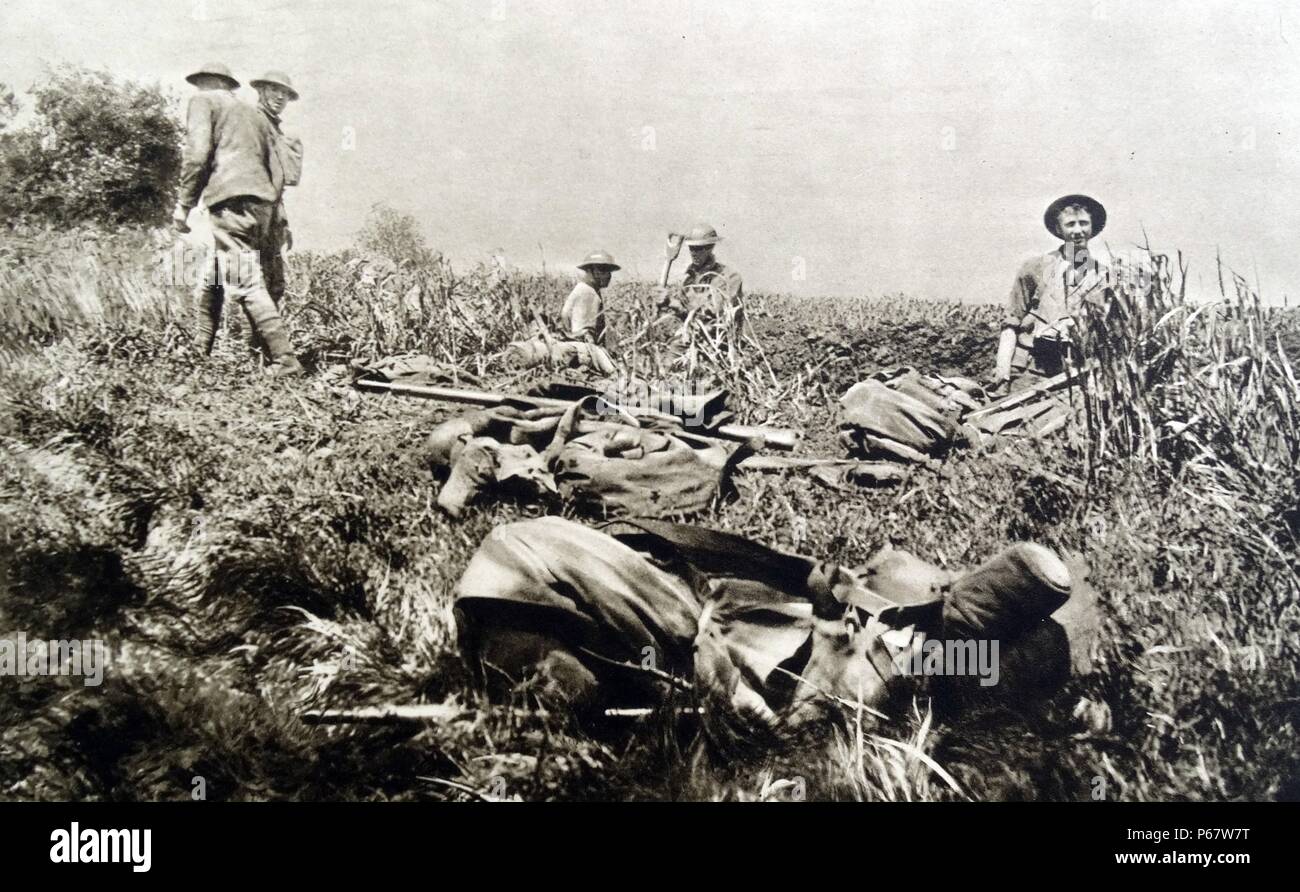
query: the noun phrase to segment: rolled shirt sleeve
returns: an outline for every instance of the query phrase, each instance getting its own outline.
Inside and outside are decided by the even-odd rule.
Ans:
[[[562,322],[567,329],[569,336],[575,339],[598,342],[603,332],[602,315],[603,311],[601,298],[594,289],[582,283],[575,287],[566,300],[561,314]]]
[[[1023,328],[1023,320],[1037,305],[1041,261],[1036,258],[1031,258],[1023,263],[1018,271],[1006,304],[1003,322],[1003,327],[1010,327],[1020,332]]]

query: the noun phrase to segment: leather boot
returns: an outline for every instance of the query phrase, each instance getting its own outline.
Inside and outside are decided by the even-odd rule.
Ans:
[[[281,378],[290,378],[306,376],[306,370],[294,354],[290,353],[279,357],[271,366],[269,371],[270,377]]]
[[[296,377],[305,374],[305,370],[295,354],[282,321],[277,317],[258,326],[272,361],[270,373],[273,377]]]
[[[200,355],[205,357],[211,354],[219,327],[224,299],[222,291],[205,288],[199,294],[196,312],[195,343]]]
[[[305,371],[295,354],[283,321],[268,298],[263,302],[257,302],[252,299],[246,301],[245,306],[247,314],[255,329],[255,333],[264,343],[272,361],[271,375],[275,377],[294,377],[303,375]]]

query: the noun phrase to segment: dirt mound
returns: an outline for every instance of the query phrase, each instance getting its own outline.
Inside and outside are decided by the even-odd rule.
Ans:
[[[910,365],[926,370],[981,379],[987,376],[993,366],[998,331],[994,325],[974,320],[940,325],[918,320],[877,323],[868,330],[852,329],[844,325],[807,325],[771,317],[752,319],[753,330],[776,374],[784,378],[801,373],[810,374],[833,392],[841,392],[881,368]]]

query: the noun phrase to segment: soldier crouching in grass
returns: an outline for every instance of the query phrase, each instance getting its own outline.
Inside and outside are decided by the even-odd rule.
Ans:
[[[205,356],[211,351],[226,294],[231,295],[242,307],[253,328],[271,356],[273,376],[295,376],[304,373],[277,307],[268,290],[267,280],[277,275],[271,259],[278,258],[281,242],[276,215],[285,184],[285,171],[276,132],[261,112],[237,99],[230,90],[238,83],[226,72],[208,70],[211,65],[189,77],[197,85],[208,84],[214,76],[228,85],[218,89],[203,89],[191,97],[187,110],[187,136],[182,166],[180,194],[172,223],[179,232],[188,232],[187,215],[202,197],[209,213],[214,239],[200,289],[196,339]],[[289,99],[298,95],[288,88]]]
[[[568,337],[600,346],[604,345],[606,328],[602,292],[610,283],[613,272],[622,269],[608,252],[596,251],[589,254],[578,265],[579,275],[577,283],[564,302],[561,313],[561,322]]]
[[[995,363],[993,390],[999,392],[1031,386],[1035,381],[1062,373],[1077,356],[1072,332],[1085,300],[1094,300],[1104,295],[1111,282],[1111,269],[1096,259],[1087,246],[1090,240],[1101,233],[1106,223],[1106,211],[1100,202],[1086,195],[1072,194],[1053,201],[1044,214],[1045,227],[1064,243],[1057,249],[1023,262],[1009,297]]]
[[[744,323],[742,277],[737,271],[720,263],[714,255],[715,246],[722,240],[714,227],[703,223],[696,225],[687,235],[669,234],[666,255],[667,261],[661,281],[662,295],[658,306],[684,318],[694,310],[718,321],[730,320],[736,332],[741,331]],[[683,244],[690,250],[691,262],[680,285],[677,289],[668,288],[667,281],[670,267],[679,254]]]

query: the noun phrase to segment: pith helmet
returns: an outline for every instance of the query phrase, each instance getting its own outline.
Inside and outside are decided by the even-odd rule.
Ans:
[[[290,77],[284,72],[277,70],[269,70],[260,78],[250,81],[250,85],[255,89],[270,85],[275,85],[283,88],[288,91],[291,100],[297,100],[299,95],[292,85]]]
[[[576,267],[583,269],[595,267],[609,268],[613,272],[622,268],[615,262],[613,257],[608,252],[602,251],[596,251],[587,255]]]
[[[1093,238],[1105,228],[1107,216],[1105,208],[1100,202],[1086,195],[1078,194],[1070,194],[1057,199],[1049,205],[1044,214],[1044,223],[1047,229],[1055,236],[1060,237],[1058,229],[1058,220],[1060,212],[1066,207],[1076,204],[1080,205],[1087,209],[1091,218],[1093,229]]]
[[[219,62],[210,62],[203,65],[184,79],[194,85],[197,77],[205,75],[221,78],[227,83],[229,89],[237,89],[241,83],[234,77],[228,66]]]
[[[692,247],[716,244],[722,240],[714,227],[702,223],[694,226],[686,236],[684,244],[688,247]]]

